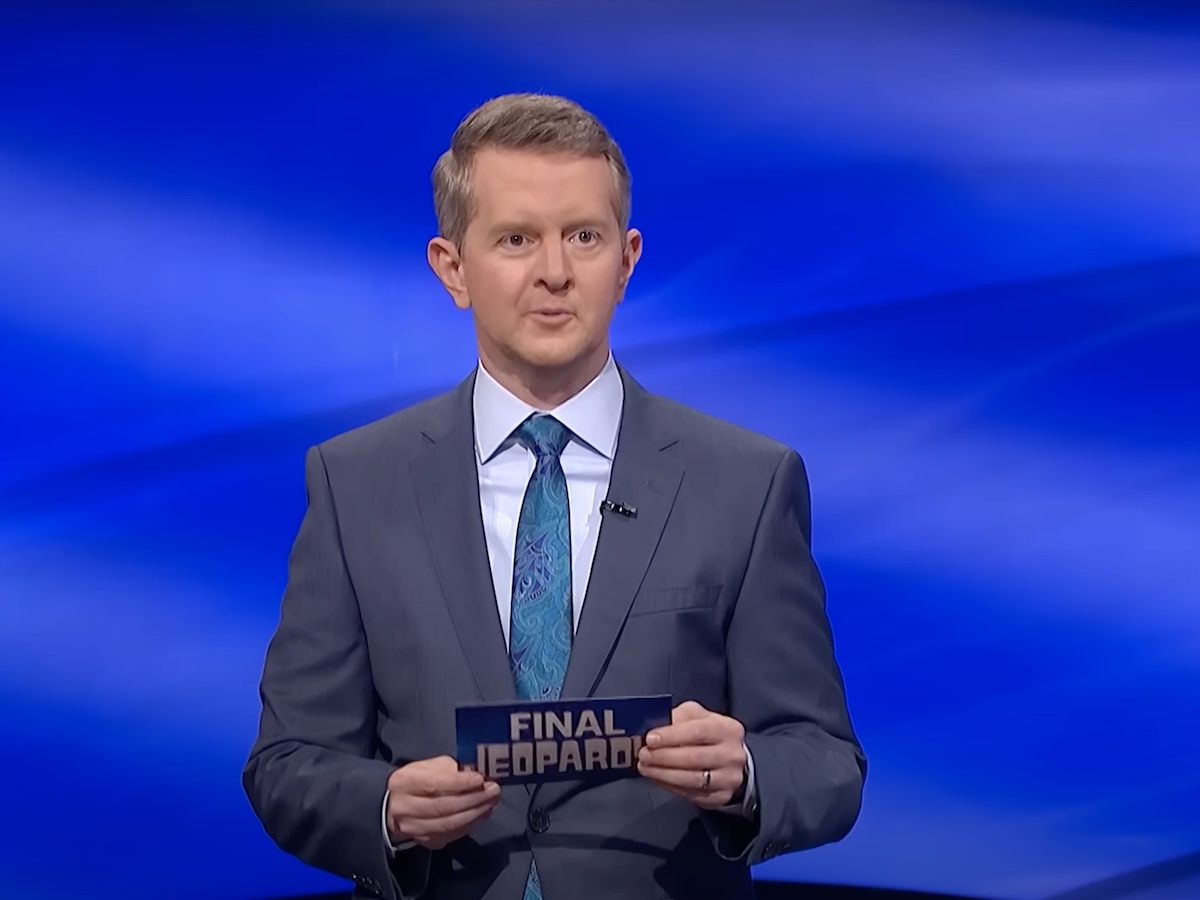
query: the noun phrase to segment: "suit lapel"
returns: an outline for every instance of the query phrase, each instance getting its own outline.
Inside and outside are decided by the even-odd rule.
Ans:
[[[448,398],[443,420],[424,430],[426,445],[413,462],[412,472],[419,510],[443,591],[462,647],[484,702],[510,702],[516,695],[495,596],[480,507],[471,401],[474,376],[465,380]]]
[[[460,384],[424,431],[426,445],[413,461],[412,477],[424,529],[456,631],[484,702],[512,702],[516,694],[499,616],[481,515],[471,405],[474,376]],[[636,517],[604,512],[584,603],[562,690],[564,699],[591,696],[606,665],[659,542],[683,476],[683,469],[663,451],[677,442],[677,435],[652,415],[650,395],[621,369],[625,395],[620,429],[607,498],[637,509]]]
[[[563,699],[590,697],[603,673],[631,605],[656,550],[684,472],[663,450],[677,442],[677,437],[651,416],[649,394],[621,369],[625,393],[617,450],[614,457],[608,494],[610,500],[636,508],[635,518],[612,512],[603,513],[597,547],[562,691]]]

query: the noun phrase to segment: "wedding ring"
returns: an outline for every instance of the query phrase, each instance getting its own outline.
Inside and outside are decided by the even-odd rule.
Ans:
[[[710,789],[711,775],[711,770],[705,769],[702,774],[703,776],[703,780],[701,788],[702,791],[706,792]]]

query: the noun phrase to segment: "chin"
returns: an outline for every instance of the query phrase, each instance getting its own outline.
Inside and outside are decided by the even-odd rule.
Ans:
[[[564,335],[545,338],[524,342],[513,348],[516,357],[528,365],[540,368],[567,368],[584,362],[594,353],[594,349],[579,341],[570,339]]]
[[[568,369],[581,364],[585,361],[586,357],[578,354],[552,353],[533,353],[523,355],[523,361],[532,368],[550,371]]]

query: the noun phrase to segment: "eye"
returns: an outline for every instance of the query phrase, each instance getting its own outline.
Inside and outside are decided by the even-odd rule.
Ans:
[[[575,234],[574,238],[576,242],[585,245],[589,245],[598,241],[599,236],[596,231],[588,229],[583,229]]]
[[[502,243],[507,247],[518,248],[524,246],[526,242],[524,236],[518,233],[514,233],[505,236],[502,240]]]

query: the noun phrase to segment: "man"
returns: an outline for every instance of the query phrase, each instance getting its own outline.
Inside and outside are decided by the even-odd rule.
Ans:
[[[646,392],[611,358],[607,329],[643,248],[641,234],[629,227],[629,174],[618,147],[592,115],[562,98],[513,94],[482,105],[459,125],[432,178],[439,233],[428,245],[428,261],[455,304],[473,315],[480,366],[454,390],[310,449],[306,458],[307,508],[292,552],[281,617],[263,668],[261,729],[244,774],[245,790],[267,830],[282,848],[313,865],[354,880],[357,895],[396,898],[729,898],[753,896],[749,864],[844,837],[858,816],[865,764],[847,714],[819,577],[809,550],[809,503],[805,471],[794,451]],[[548,697],[616,697],[662,693],[673,696],[672,724],[650,732],[638,760],[639,777],[589,785],[567,782],[501,787],[454,763],[456,705]]]

